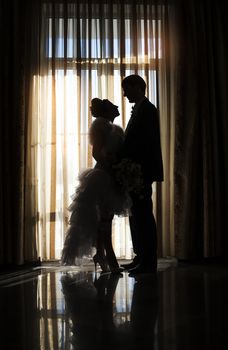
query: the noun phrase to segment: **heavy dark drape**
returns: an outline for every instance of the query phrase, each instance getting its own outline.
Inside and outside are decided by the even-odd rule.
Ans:
[[[175,177],[175,216],[176,256],[185,259],[208,257],[221,257],[227,254],[228,210],[228,117],[228,101],[227,97],[228,85],[227,24],[225,6],[221,2],[203,1],[185,1],[176,3],[175,13],[176,17],[177,50],[179,55],[177,63],[175,91],[176,95],[176,110],[175,127],[176,131],[175,150],[175,165],[174,169]]]
[[[1,219],[0,222],[0,264],[9,265],[18,265],[37,260],[36,247],[36,239],[31,229],[25,231],[26,220],[25,209],[30,206],[31,202],[26,203],[25,198],[26,174],[29,170],[26,160],[27,136],[27,128],[29,116],[29,104],[31,85],[30,87],[31,78],[38,66],[37,63],[37,37],[39,34],[38,17],[39,19],[39,2],[9,0],[11,1],[1,1],[0,21],[1,29],[1,53],[0,57],[1,85],[0,108],[1,114],[0,145],[0,165],[1,169],[0,176],[1,191],[0,204]]]

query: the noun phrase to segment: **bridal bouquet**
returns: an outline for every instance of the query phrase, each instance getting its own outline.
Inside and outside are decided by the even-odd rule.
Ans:
[[[132,161],[132,160],[125,158],[118,163],[113,165],[113,169],[115,178],[116,180],[124,190],[128,192],[132,192],[140,196],[141,197],[142,196],[143,184],[143,178],[142,174],[141,165]]]

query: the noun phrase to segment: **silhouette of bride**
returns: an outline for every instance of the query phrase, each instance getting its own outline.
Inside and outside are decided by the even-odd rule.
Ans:
[[[112,220],[114,215],[128,216],[131,201],[127,191],[116,179],[113,165],[117,164],[119,160],[119,155],[124,139],[124,133],[121,127],[113,124],[114,119],[119,115],[118,106],[113,105],[109,100],[102,100],[95,97],[91,102],[91,112],[95,119],[92,124],[89,131],[89,137],[92,147],[92,153],[94,158],[97,162],[95,168],[85,170],[79,177],[79,185],[76,189],[72,202],[68,209],[71,213],[61,258],[62,264],[68,265],[77,264],[78,260],[86,256],[91,256],[95,246],[97,253],[93,256],[95,271],[98,263],[103,271],[110,271],[113,273],[120,273],[121,269],[117,261],[112,245]]]

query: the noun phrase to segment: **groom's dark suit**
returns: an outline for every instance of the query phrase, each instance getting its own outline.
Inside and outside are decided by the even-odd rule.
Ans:
[[[163,181],[163,168],[160,139],[160,129],[159,125],[158,112],[155,106],[145,97],[139,104],[136,111],[132,116],[125,131],[125,139],[122,156],[128,158],[141,165],[143,174],[144,185],[143,198],[141,199],[133,193],[131,194],[133,202],[132,209],[132,215],[129,217],[134,252],[139,259],[140,264],[144,269],[156,268],[157,264],[157,232],[155,220],[153,214],[152,197],[152,183],[155,181]]]

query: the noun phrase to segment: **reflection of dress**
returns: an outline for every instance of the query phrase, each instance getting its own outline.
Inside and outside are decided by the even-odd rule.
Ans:
[[[74,349],[92,350],[99,349],[117,349],[119,344],[116,344],[118,337],[119,339],[118,329],[115,325],[113,318],[113,311],[115,293],[120,275],[114,274],[101,274],[99,278],[92,281],[92,274],[88,274],[82,272],[69,275],[67,274],[62,276],[61,280],[62,288],[66,305],[66,314],[71,320],[72,344]]]
[[[100,156],[94,157],[98,160],[96,166],[92,169],[85,170],[79,177],[79,184],[72,198],[73,200],[68,209],[71,213],[69,224],[62,254],[62,263],[67,264],[75,264],[75,258],[80,258],[91,253],[91,248],[95,245],[97,229],[100,217],[112,214],[127,216],[130,205],[130,200],[126,192],[115,181],[112,165],[117,159],[117,156],[123,143],[124,135],[123,131],[119,126],[112,124],[104,118],[97,118],[92,124],[90,130],[90,141],[93,146],[94,153],[98,152]],[[99,152],[95,151],[99,148]]]

